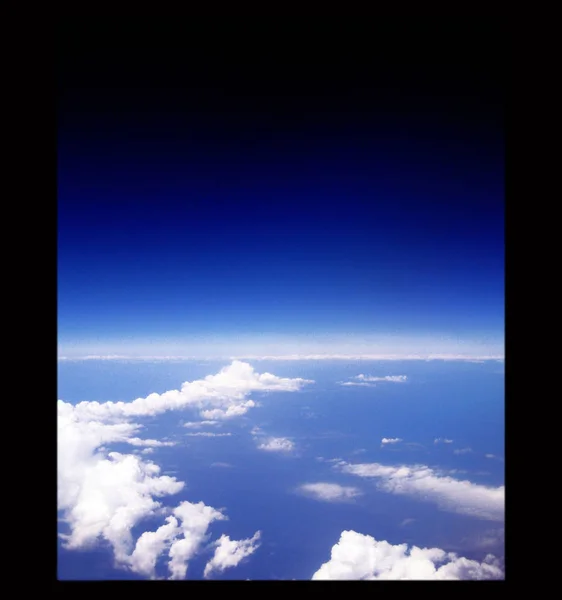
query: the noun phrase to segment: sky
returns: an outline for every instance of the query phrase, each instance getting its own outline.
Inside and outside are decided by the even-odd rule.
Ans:
[[[318,344],[331,354],[380,343],[391,353],[451,354],[502,355],[504,319],[503,143],[500,85],[494,72],[499,60],[491,29],[481,26],[478,52],[462,46],[471,31],[439,31],[439,44],[453,44],[448,60],[432,43],[416,59],[407,45],[402,55],[391,52],[388,33],[377,41],[358,34],[356,44],[340,55],[288,57],[264,70],[257,57],[236,54],[227,60],[224,48],[187,60],[188,47],[172,39],[159,51],[139,37],[121,38],[106,24],[103,48],[90,43],[86,26],[61,34],[66,50],[59,62],[58,145],[58,355],[164,354],[189,355],[271,354],[270,346],[286,346],[282,353],[316,353]],[[404,23],[402,37],[410,30],[414,47],[416,30]]]
[[[306,21],[253,29],[211,19],[172,23],[64,21],[59,26],[57,60],[57,249],[58,485],[60,578],[161,578],[168,567],[172,578],[226,577],[257,579],[384,578],[499,576],[503,569],[504,152],[503,109],[504,31],[495,21],[450,19],[441,25],[417,19],[323,27]],[[309,514],[311,497],[324,507],[317,518],[333,519],[329,534],[310,527],[306,541],[296,525]],[[401,537],[404,519],[433,524]],[[474,540],[484,536],[495,554],[490,560]],[[270,471],[280,479],[264,490],[258,484]],[[261,507],[269,503],[288,514],[273,518]],[[431,509],[417,500],[423,487],[434,500]],[[241,481],[256,497],[244,508]],[[402,542],[436,551],[404,551]],[[382,531],[368,525],[374,509]],[[122,497],[111,486],[126,481]],[[360,557],[349,571],[348,553]],[[208,537],[212,528],[230,538]],[[447,552],[463,552],[461,563]],[[354,436],[355,449],[341,441]],[[388,510],[394,525],[383,526]],[[221,26],[235,37],[217,35]]]

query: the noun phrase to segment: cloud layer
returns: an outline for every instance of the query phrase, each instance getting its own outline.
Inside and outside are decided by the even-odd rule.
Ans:
[[[389,493],[414,496],[425,501],[434,501],[441,509],[488,520],[499,521],[504,520],[505,504],[505,486],[495,487],[489,487],[468,481],[440,475],[427,466],[422,465],[406,466],[387,466],[377,463],[352,464],[341,461],[333,466],[342,472],[365,478],[374,478],[378,480],[378,489]]]
[[[173,509],[163,506],[161,499],[179,493],[185,485],[174,477],[161,475],[159,466],[139,455],[109,451],[105,448],[115,443],[126,443],[150,450],[173,443],[140,438],[136,435],[143,426],[130,420],[177,409],[196,408],[203,417],[208,410],[220,412],[220,419],[242,414],[255,403],[246,397],[253,391],[297,391],[308,381],[301,379],[283,379],[267,373],[257,374],[250,365],[236,361],[218,373],[193,382],[186,382],[180,390],[151,395],[129,402],[83,402],[74,405],[58,400],[58,508],[69,532],[60,534],[66,549],[83,549],[104,541],[112,547],[116,564],[153,578],[157,558],[168,548],[170,578],[185,578],[187,563],[206,538],[207,529],[213,521],[226,519],[224,513],[202,503],[182,502]],[[154,531],[143,533],[134,544],[132,529],[147,517],[167,517],[163,525]]]
[[[408,548],[407,544],[393,545],[385,541],[378,541],[374,537],[351,531],[343,531],[339,541],[331,550],[331,559],[325,563],[312,576],[312,580],[470,580],[503,579],[504,574],[499,562],[492,555],[488,555],[482,563],[464,558],[437,548],[419,548],[415,546]]]

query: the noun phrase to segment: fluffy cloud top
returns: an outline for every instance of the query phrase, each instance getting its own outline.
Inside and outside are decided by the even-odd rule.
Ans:
[[[361,477],[378,479],[378,488],[383,491],[396,494],[416,496],[423,500],[436,502],[443,510],[469,515],[477,518],[498,521],[503,521],[505,508],[505,486],[489,487],[464,480],[455,479],[449,476],[441,476],[427,466],[422,465],[406,466],[385,466],[378,463],[352,464],[341,461],[334,465],[338,470]]]
[[[322,565],[318,571],[312,576],[313,580],[462,580],[504,579],[504,574],[499,563],[492,555],[488,555],[482,563],[464,558],[437,548],[419,548],[415,546],[408,548],[407,544],[392,545],[386,541],[378,541],[374,537],[351,531],[343,531],[339,541],[331,550],[331,559]]]
[[[382,438],[381,443],[383,445],[389,444],[393,444],[398,443],[404,441],[400,438]]]
[[[271,452],[288,452],[292,451],[295,447],[294,443],[290,439],[282,437],[268,437],[263,442],[258,445],[258,449]]]
[[[358,488],[331,483],[320,482],[318,483],[303,484],[297,488],[298,491],[318,500],[330,502],[344,502],[352,499],[360,495],[361,492]]]
[[[257,531],[252,538],[237,541],[231,539],[226,535],[222,535],[216,543],[216,547],[214,555],[210,561],[206,564],[204,571],[204,576],[209,577],[213,571],[223,572],[225,570],[236,566],[245,558],[251,555],[260,545],[258,541],[261,535],[261,531]]]

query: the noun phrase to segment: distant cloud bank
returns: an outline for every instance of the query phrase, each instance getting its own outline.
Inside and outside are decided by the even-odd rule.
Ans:
[[[109,354],[107,355],[92,355],[58,356],[58,361],[86,361],[90,360],[107,361],[137,361],[158,362],[162,361],[176,362],[198,360],[212,361],[227,360],[285,361],[345,360],[362,361],[406,361],[410,360],[427,361],[439,360],[444,361],[463,361],[475,363],[481,363],[487,361],[493,361],[504,362],[504,357],[500,355],[473,356],[449,354],[348,354],[296,354],[274,355],[259,355],[253,354],[233,356],[171,355],[127,355]]]

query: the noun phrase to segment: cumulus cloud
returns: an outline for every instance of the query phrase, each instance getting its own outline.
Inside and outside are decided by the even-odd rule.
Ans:
[[[215,420],[201,420],[203,421],[189,422],[183,423],[183,427],[194,429],[197,429],[208,426],[214,426],[220,424],[220,422]]]
[[[296,391],[312,381],[299,378],[281,378],[269,373],[257,374],[250,364],[235,360],[215,375],[210,375],[202,379],[184,383],[180,389],[168,391],[161,394],[153,393],[144,398],[139,398],[131,402],[107,402],[103,403],[87,401],[78,403],[74,408],[81,418],[90,419],[107,420],[129,418],[141,416],[151,416],[171,410],[190,408],[200,411],[200,416],[206,420],[224,419],[245,414],[248,409],[256,405],[254,401],[246,399],[251,392]]]
[[[330,560],[322,565],[312,576],[312,580],[471,580],[504,579],[504,573],[498,560],[491,555],[487,555],[483,562],[468,559],[437,548],[421,548],[404,544],[393,545],[386,541],[378,541],[374,537],[351,531],[343,531],[338,543],[332,547]]]
[[[500,521],[504,520],[505,504],[505,486],[489,487],[464,480],[455,479],[449,476],[441,476],[432,469],[425,465],[403,466],[385,466],[378,463],[352,464],[341,461],[334,465],[336,469],[340,470],[346,473],[366,478],[374,478],[378,480],[378,488],[383,491],[396,494],[414,496],[426,501],[434,501],[441,509],[467,515],[482,519]]]
[[[453,441],[452,439],[442,438],[435,438],[434,443],[435,444],[443,443],[448,444],[453,443]]]
[[[186,436],[195,437],[225,437],[233,435],[230,432],[226,433],[204,432],[195,432],[193,433],[189,433],[185,434]]]
[[[216,374],[184,385],[180,390],[151,395],[129,402],[83,402],[74,405],[58,400],[58,507],[61,519],[68,527],[68,532],[59,534],[68,550],[88,548],[103,540],[110,544],[117,564],[152,577],[157,556],[169,545],[169,569],[173,578],[185,577],[187,563],[205,537],[208,524],[214,520],[227,518],[220,512],[200,502],[197,506],[185,501],[173,510],[173,517],[155,531],[140,536],[135,546],[132,529],[147,518],[161,515],[168,510],[159,499],[179,493],[184,487],[184,483],[161,473],[158,465],[135,454],[124,454],[107,450],[113,443],[126,443],[143,448],[141,454],[147,454],[156,447],[174,445],[170,442],[139,438],[137,434],[142,425],[130,420],[171,410],[193,407],[203,412],[208,409],[222,411],[221,417],[245,412],[248,406],[247,395],[253,391],[297,391],[307,380],[279,378],[268,373],[257,374],[249,364],[235,362]]]
[[[216,543],[215,541],[216,549],[213,557],[206,565],[204,571],[204,577],[208,577],[215,571],[222,572],[228,568],[236,567],[242,560],[255,552],[260,547],[259,540],[262,532],[257,531],[252,538],[241,540],[232,540],[226,535],[222,535]]]
[[[404,441],[400,438],[382,438],[381,443],[383,445],[389,444],[393,444],[398,443]]]
[[[179,530],[177,518],[173,517],[168,517],[165,524],[159,528],[154,532],[144,532],[138,539],[134,550],[129,561],[130,566],[133,571],[150,578],[155,578],[155,569],[157,560],[166,548],[178,534]]]
[[[314,483],[304,484],[298,487],[297,491],[318,500],[330,502],[343,502],[348,501],[362,494],[358,488],[331,483],[320,482],[318,483]]]
[[[503,462],[504,459],[502,457],[492,454],[485,454],[485,458],[498,460]]]
[[[197,503],[183,502],[172,512],[180,521],[181,536],[170,545],[168,568],[170,572],[170,580],[185,579],[187,571],[187,562],[195,555],[206,538],[207,529],[214,520],[223,520],[227,518],[223,513],[201,502]]]
[[[375,384],[366,382],[361,382],[348,381],[344,382],[339,382],[340,385],[345,386],[349,386],[368,387],[375,387]]]
[[[290,452],[295,448],[295,444],[289,439],[284,437],[268,437],[263,442],[258,445],[258,449],[271,452]]]
[[[470,447],[466,447],[466,448],[459,449],[455,449],[453,452],[458,455],[470,453],[472,452],[472,449]]]

